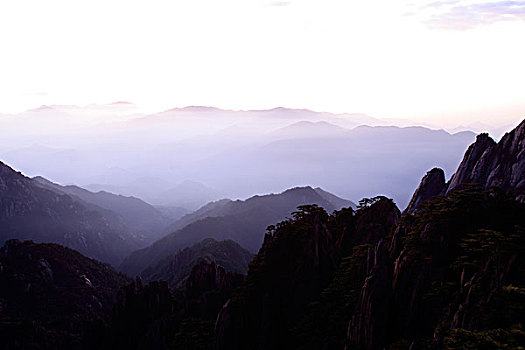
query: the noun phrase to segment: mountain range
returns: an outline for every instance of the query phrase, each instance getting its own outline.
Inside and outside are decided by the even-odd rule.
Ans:
[[[12,238],[33,240],[37,242],[54,242],[73,248],[86,255],[119,267],[124,271],[134,275],[167,257],[206,238],[214,238],[218,240],[234,239],[254,253],[262,241],[266,226],[283,219],[299,205],[306,203],[315,203],[330,211],[354,204],[318,188],[314,189],[310,187],[292,189],[276,195],[255,196],[245,201],[225,199],[207,204],[195,212],[179,218],[180,213],[171,214],[171,208],[156,208],[137,198],[118,195],[103,191],[91,192],[75,185],[61,186],[41,177],[29,178],[0,162],[0,214],[0,243]]]
[[[432,162],[403,213],[393,199],[374,193],[354,204],[315,187],[296,187],[277,194],[213,202],[181,218],[166,229],[172,232],[145,248],[135,251],[125,259],[120,268],[138,277],[133,280],[110,267],[62,245],[41,242],[57,242],[117,265],[123,254],[144,244],[142,237],[126,228],[125,203],[152,211],[157,209],[131,199],[84,192],[84,189],[63,187],[40,178],[30,179],[0,162],[0,236],[5,243],[0,250],[0,336],[7,348],[63,349],[80,348],[119,349],[363,349],[521,349],[525,343],[525,243],[525,120],[497,142],[483,133],[469,146],[450,179]],[[413,135],[413,129],[372,128],[384,141],[382,152],[394,165],[397,160],[387,149],[405,144],[402,135]],[[444,132],[423,130],[413,145],[432,145],[432,138],[452,137]],[[367,138],[368,127],[351,130]],[[420,156],[447,152],[439,148]],[[36,237],[40,242],[16,240]],[[212,115],[216,110],[198,111]]]
[[[15,171],[0,161],[0,243],[12,238],[23,239],[31,239],[41,242],[54,242],[68,246],[84,254],[115,265],[119,263],[129,252],[141,246],[141,240],[130,232],[123,218],[117,214],[59,191],[52,190],[42,186],[40,182],[29,178]]]
[[[1,129],[6,130],[0,149],[1,159],[30,176],[40,176],[62,185],[76,185],[95,192],[100,190],[139,198],[153,205],[193,211],[210,201],[226,198],[246,199],[256,193],[274,193],[299,185],[321,187],[340,196],[356,201],[363,197],[381,194],[392,197],[401,208],[406,206],[419,178],[431,167],[442,167],[448,175],[453,172],[461,160],[460,156],[474,139],[475,133],[465,131],[453,134],[428,125],[409,127],[415,123],[379,119],[359,114],[337,114],[297,109],[278,108],[258,111],[235,111],[204,107],[177,108],[154,114],[141,114],[132,104],[103,106],[47,106],[26,114],[0,118]]]
[[[169,217],[152,206],[145,202],[137,198],[118,195],[104,191],[100,191],[95,193],[74,185],[64,186],[58,185],[40,176],[32,179],[37,183],[43,187],[57,192],[66,194],[77,200],[92,204],[96,206],[113,212],[121,216],[128,230],[147,244],[159,238],[159,234],[169,223],[178,219],[178,216],[173,217]]]
[[[255,253],[262,243],[266,227],[287,217],[301,204],[317,204],[330,212],[348,206],[355,206],[355,204],[332,195],[319,188],[314,189],[310,187],[297,187],[278,194],[274,194],[252,197],[244,201],[223,200],[211,203],[194,212],[183,217],[168,229],[169,234],[145,248],[135,251],[126,258],[120,266],[121,270],[129,274],[134,275],[146,269],[151,268],[167,256],[207,238],[213,238],[217,240],[231,239],[250,251]]]

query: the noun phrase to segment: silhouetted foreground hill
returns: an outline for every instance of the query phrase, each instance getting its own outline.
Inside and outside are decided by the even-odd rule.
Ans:
[[[502,192],[470,188],[453,192],[447,197],[441,197],[429,203],[414,216],[406,215],[400,218],[398,209],[387,198],[380,198],[373,204],[354,213],[348,209],[329,216],[321,208],[305,207],[292,219],[279,224],[267,234],[263,246],[251,264],[245,283],[223,307],[215,326],[215,345],[217,349],[339,349],[360,349],[456,348],[461,349],[506,347],[515,348],[525,341],[525,334],[521,325],[525,320],[522,310],[525,300],[525,250],[525,205]]]
[[[95,324],[108,318],[114,305],[114,298],[120,287],[130,282],[129,278],[113,270],[110,266],[88,258],[73,250],[56,244],[37,244],[30,241],[8,240],[0,250],[0,349],[67,349],[80,347],[84,336]]]
[[[233,290],[242,282],[244,276],[228,271],[213,262],[202,261],[193,267],[184,288],[175,292],[171,292],[166,281],[153,281],[144,286],[140,278],[133,283],[124,287],[119,291],[112,318],[105,326],[100,328],[87,343],[93,348],[104,349],[211,349],[213,342],[213,329],[216,317],[221,307],[232,294]]]
[[[488,151],[476,152],[477,144],[471,146],[451,183],[456,185],[447,192],[439,189],[439,184],[445,184],[439,171],[433,170],[427,174],[415,196],[421,198],[412,201],[420,208],[399,218],[399,211],[387,198],[380,197],[360,202],[362,206],[355,214],[349,210],[328,215],[320,208],[308,206],[296,213],[294,219],[285,221],[270,229],[261,249],[251,264],[245,283],[224,306],[218,317],[215,329],[215,349],[362,349],[401,349],[430,348],[477,349],[518,348],[525,343],[523,306],[525,302],[525,204],[521,202],[521,172],[525,150],[525,136],[523,123],[495,146],[482,135],[477,140],[489,144]],[[477,186],[467,184],[474,179],[488,179],[483,174],[494,174],[491,178],[504,188],[486,188],[496,183],[488,181]],[[484,170],[476,176],[478,168]]]
[[[52,242],[62,244],[77,250],[86,255],[113,264],[117,266],[128,253],[141,246],[140,240],[130,232],[122,217],[116,213],[83,201],[67,194],[49,189],[0,162],[0,244],[11,238],[33,240],[39,242]]]
[[[223,267],[227,271],[243,274],[247,273],[248,266],[249,262],[253,259],[254,255],[232,240],[227,240],[219,242],[211,238],[208,238],[190,247],[186,248],[175,254],[170,255],[155,265],[148,268],[141,273],[141,276],[144,281],[161,280],[167,280],[170,288],[182,289],[186,283],[188,277],[193,267],[203,261],[209,263],[214,263]]]
[[[317,204],[330,212],[343,206],[354,205],[349,201],[344,200],[318,188],[314,189],[310,187],[297,187],[278,194],[274,194],[252,197],[244,201],[223,200],[210,203],[197,211],[182,218],[171,227],[172,233],[154,243],[148,247],[134,252],[124,260],[120,267],[121,270],[132,275],[136,275],[148,267],[152,267],[167,256],[173,254],[206,238],[213,238],[217,240],[232,239],[253,253],[258,250],[263,240],[264,232],[267,226],[284,219],[299,205],[306,204]]]

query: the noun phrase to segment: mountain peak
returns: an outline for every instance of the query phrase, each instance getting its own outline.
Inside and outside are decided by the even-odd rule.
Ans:
[[[456,172],[452,177],[448,184],[444,184],[444,175],[440,169],[433,169],[424,176],[406,211],[413,214],[422,202],[441,194],[448,194],[455,190],[462,188],[464,184],[473,183],[478,184],[484,188],[497,187],[507,190],[511,190],[515,193],[518,200],[525,201],[525,119],[517,127],[503,136],[497,144],[487,133],[482,133],[477,136],[475,142],[469,146]]]
[[[439,168],[433,168],[432,170],[428,171],[421,181],[420,185],[416,190],[408,206],[405,211],[411,214],[418,210],[422,202],[435,197],[444,193],[446,189],[445,175],[443,170]]]

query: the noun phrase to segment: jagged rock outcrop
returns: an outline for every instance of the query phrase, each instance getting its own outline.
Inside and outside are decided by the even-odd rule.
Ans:
[[[397,348],[447,348],[446,344],[468,342],[454,337],[455,332],[471,332],[464,336],[476,337],[478,333],[492,329],[508,329],[509,334],[513,334],[512,328],[524,321],[517,306],[525,296],[523,278],[525,263],[522,257],[525,228],[525,206],[506,194],[498,191],[485,191],[479,188],[468,188],[452,192],[429,203],[413,216],[404,216],[389,241],[379,243],[373,251],[368,252],[366,261],[374,261],[363,283],[356,306],[348,326],[347,349],[358,348],[372,349]],[[501,340],[501,344],[513,344],[521,338],[508,336]],[[486,337],[479,333],[480,338]]]
[[[458,188],[463,184],[468,183],[476,183],[481,184],[485,189],[493,186],[508,190],[514,191],[518,199],[522,201],[525,199],[525,120],[512,131],[504,135],[497,144],[485,134],[479,136],[474,144],[470,147],[456,173],[452,178],[448,187],[448,193]]]
[[[435,168],[428,172],[422,180],[419,187],[414,194],[405,212],[412,214],[421,208],[422,203],[441,194],[449,194],[454,191],[463,188],[465,184],[477,184],[487,189],[493,186],[512,191],[516,194],[516,198],[521,201],[525,201],[525,119],[514,129],[503,136],[501,140],[497,143],[486,133],[478,135],[475,142],[468,148],[457,170],[448,183],[444,184],[444,175],[442,170]]]
[[[422,203],[439,195],[445,194],[447,186],[445,179],[445,175],[443,170],[438,168],[434,168],[425,174],[419,186],[416,190],[409,204],[405,210],[405,212],[412,214],[419,208]]]
[[[455,174],[453,175],[447,188],[447,192],[449,192],[460,187],[462,184],[471,183],[486,184],[486,174],[493,168],[495,161],[493,154],[497,144],[488,134],[484,133],[477,136],[476,140],[467,150],[462,161],[459,166]]]

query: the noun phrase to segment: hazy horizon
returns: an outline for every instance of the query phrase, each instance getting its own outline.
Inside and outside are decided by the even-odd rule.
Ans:
[[[175,108],[151,114],[144,113],[135,105],[121,102],[107,105],[69,106],[45,106],[14,115],[0,116],[0,126],[7,131],[0,143],[0,159],[29,176],[42,176],[61,185],[74,184],[93,191],[103,190],[118,194],[135,196],[155,205],[180,206],[192,211],[208,202],[222,198],[245,199],[257,194],[277,193],[296,186],[320,187],[343,198],[355,201],[380,194],[392,197],[403,208],[424,174],[433,167],[442,167],[449,178],[453,174],[465,150],[479,132],[488,131],[497,139],[514,125],[494,129],[482,124],[444,130],[436,126],[405,119],[397,120],[381,119],[362,114],[336,114],[300,109],[275,108],[268,110],[224,110],[212,107],[197,107]]]
[[[0,4],[0,40],[5,54],[0,55],[0,129],[0,159],[30,176],[41,175],[60,184],[74,184],[90,189],[136,196],[154,204],[180,205],[192,210],[210,200],[226,197],[243,198],[305,185],[322,188],[353,201],[378,194],[389,195],[403,207],[425,172],[434,167],[443,167],[448,178],[453,174],[465,150],[479,132],[487,132],[496,140],[519,123],[525,115],[525,100],[520,86],[525,79],[525,47],[516,40],[525,35],[525,1],[424,1],[417,3],[406,0],[373,3],[365,2],[297,0],[211,1],[95,2],[76,4],[61,0],[42,2],[31,0]]]
[[[0,4],[0,39],[4,54],[0,58],[0,73],[2,77],[0,112],[17,113],[43,105],[82,105],[110,103],[114,101],[131,101],[152,112],[193,105],[209,106],[237,110],[261,110],[280,106],[338,113],[363,113],[379,118],[401,118],[451,127],[479,122],[495,126],[515,124],[525,112],[525,102],[521,89],[525,76],[522,64],[525,59],[525,49],[518,40],[525,35],[525,1],[423,1],[416,4],[406,0],[398,0],[378,3],[338,1],[247,1],[229,0],[218,3],[208,0],[189,2],[155,1],[151,3],[120,1],[97,1],[81,4],[58,0],[44,2],[29,0]]]

